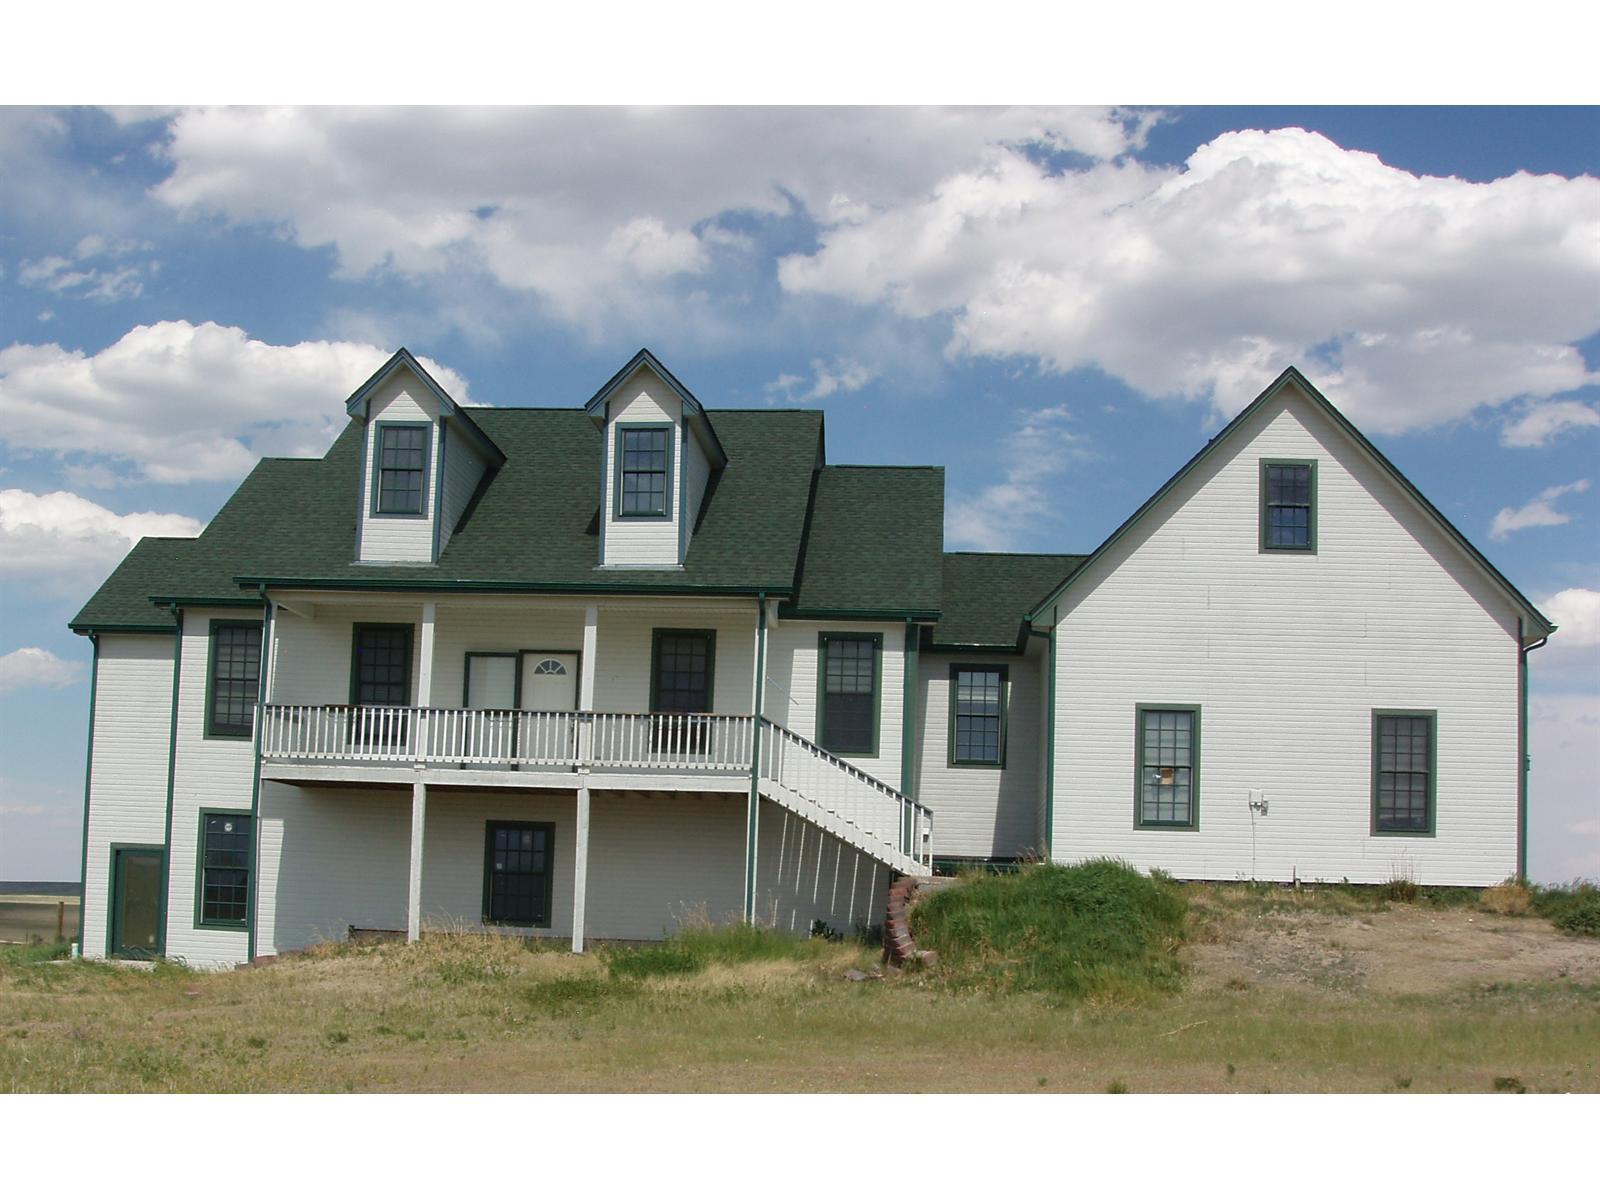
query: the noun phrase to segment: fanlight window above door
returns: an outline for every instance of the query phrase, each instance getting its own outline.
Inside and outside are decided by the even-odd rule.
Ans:
[[[568,674],[566,665],[558,660],[551,658],[547,658],[536,665],[533,671],[533,675],[564,675]]]

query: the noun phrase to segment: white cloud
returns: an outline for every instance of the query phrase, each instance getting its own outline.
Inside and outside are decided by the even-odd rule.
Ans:
[[[1564,400],[1531,404],[1513,420],[1508,420],[1501,433],[1501,444],[1513,447],[1543,447],[1567,431],[1600,426],[1600,410],[1578,401]]]
[[[280,347],[251,339],[238,327],[171,321],[135,327],[112,345],[92,355],[53,344],[15,344],[0,351],[0,438],[13,449],[93,456],[158,483],[238,480],[262,454],[309,456],[322,455],[347,419],[341,403],[392,351],[361,343],[313,341]],[[465,382],[453,372],[423,358],[425,365],[458,400],[467,400]]]
[[[1004,467],[1001,481],[973,495],[957,495],[948,507],[945,533],[954,546],[983,550],[1005,550],[1013,547],[1028,523],[1053,515],[1052,487],[1073,465],[1095,456],[1084,436],[1071,428],[1073,417],[1066,405],[1057,405],[1024,412],[1019,425],[1003,443]]]
[[[820,401],[839,393],[850,393],[858,391],[877,377],[876,370],[854,359],[842,358],[831,360],[814,358],[810,361],[811,379],[785,372],[764,386],[764,391],[772,402],[795,403],[808,403]]]
[[[785,258],[779,276],[789,290],[891,307],[906,318],[950,320],[948,354],[1031,358],[1054,372],[1096,365],[1146,393],[1212,401],[1225,416],[1240,409],[1285,365],[1296,361],[1359,425],[1387,433],[1430,427],[1518,397],[1542,398],[1599,382],[1572,343],[1600,329],[1600,178],[1517,175],[1487,183],[1416,176],[1302,129],[1230,132],[1197,149],[1180,169],[1122,160],[1059,173],[1012,149],[990,147],[980,162],[945,176],[923,196],[823,230],[818,250]]]
[[[1537,607],[1559,627],[1551,645],[1572,648],[1585,648],[1600,647],[1600,591],[1577,587],[1562,590],[1540,601]]]
[[[24,647],[0,656],[0,694],[32,687],[61,688],[77,683],[84,675],[83,664],[60,659],[50,651],[37,647]]]
[[[1489,535],[1492,540],[1504,541],[1513,533],[1527,528],[1565,525],[1573,519],[1572,513],[1558,511],[1554,502],[1566,494],[1585,492],[1591,484],[1587,478],[1569,484],[1553,486],[1545,489],[1532,500],[1519,508],[1504,507],[1494,516]]]
[[[122,261],[153,249],[150,243],[129,239],[112,242],[98,233],[81,237],[68,255],[47,255],[35,260],[25,260],[19,263],[18,283],[58,293],[107,302],[137,298],[143,292],[145,276],[158,271],[160,263],[152,258],[130,264]]]
[[[646,319],[685,318],[685,298],[699,308],[711,303],[693,287],[717,262],[749,254],[750,239],[718,219],[730,213],[784,218],[797,206],[825,221],[852,220],[913,201],[990,145],[1029,143],[1104,160],[1141,143],[1153,116],[1105,109],[972,109],[747,107],[618,109],[580,108],[189,109],[172,118],[165,148],[174,170],[153,192],[157,200],[180,212],[273,227],[302,247],[331,246],[346,277],[387,269],[409,277],[447,278],[470,269],[486,273],[505,289],[534,294],[554,315],[581,328],[634,327]]]
[[[1561,693],[1529,697],[1529,743],[1530,875],[1542,882],[1562,882],[1582,875],[1600,881],[1600,795],[1594,783],[1600,776],[1600,693]]]
[[[0,579],[24,580],[32,587],[73,596],[97,584],[142,536],[195,537],[203,527],[200,522],[180,514],[148,512],[118,514],[75,494],[60,491],[41,495],[18,489],[0,490]]]

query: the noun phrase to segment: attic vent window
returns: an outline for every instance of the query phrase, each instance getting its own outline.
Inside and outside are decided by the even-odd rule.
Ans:
[[[420,516],[424,510],[429,439],[429,428],[424,425],[380,424],[378,428],[378,468],[375,482],[374,513],[382,515]]]
[[[664,518],[670,515],[668,498],[671,490],[672,426],[650,426],[622,427],[618,429],[616,516],[621,517],[645,517]]]
[[[1316,463],[1312,461],[1265,461],[1261,463],[1260,492],[1260,549],[1264,552],[1316,553]]]

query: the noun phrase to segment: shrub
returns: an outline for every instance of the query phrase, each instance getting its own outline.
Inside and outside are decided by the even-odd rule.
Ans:
[[[1576,880],[1566,885],[1557,887],[1536,886],[1532,890],[1532,904],[1534,911],[1550,920],[1560,929],[1577,935],[1600,937],[1600,886],[1585,880]]]
[[[1479,899],[1480,907],[1486,911],[1500,915],[1523,915],[1531,910],[1533,899],[1532,894],[1526,883],[1516,877],[1512,877],[1493,887],[1484,890]]]
[[[1047,992],[1073,998],[1138,999],[1181,986],[1181,968],[1175,952],[1183,940],[1187,905],[1176,885],[1143,875],[1124,862],[1100,858],[1070,867],[1039,865],[1008,875],[973,875],[917,904],[911,917],[918,946],[939,951],[939,974],[953,985]]]

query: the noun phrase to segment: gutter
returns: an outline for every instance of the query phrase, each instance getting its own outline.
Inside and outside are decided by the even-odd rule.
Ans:
[[[1527,881],[1528,824],[1529,820],[1528,788],[1531,759],[1528,747],[1528,654],[1546,645],[1549,639],[1548,634],[1532,644],[1524,644],[1524,621],[1519,617],[1518,628],[1519,658],[1518,663],[1518,820],[1517,843],[1517,877]]]

